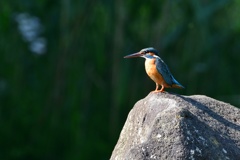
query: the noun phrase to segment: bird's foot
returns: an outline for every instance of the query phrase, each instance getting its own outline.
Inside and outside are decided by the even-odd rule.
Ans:
[[[162,90],[153,90],[155,91],[151,91],[151,93],[160,93],[158,92],[164,93],[166,91]]]
[[[164,93],[165,91],[164,92],[164,88],[163,84],[160,90],[158,90],[159,85],[158,84],[157,82],[156,85],[156,89],[153,91],[150,92],[153,93],[151,92],[155,93],[159,93],[158,92]]]

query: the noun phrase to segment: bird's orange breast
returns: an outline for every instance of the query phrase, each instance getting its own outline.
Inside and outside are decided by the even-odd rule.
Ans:
[[[169,87],[169,86],[165,81],[161,74],[158,72],[155,62],[157,60],[153,59],[146,59],[145,64],[145,68],[146,72],[148,75],[152,80],[160,85],[164,85],[165,87]]]

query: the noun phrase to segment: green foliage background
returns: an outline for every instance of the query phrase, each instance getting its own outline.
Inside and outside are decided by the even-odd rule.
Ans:
[[[240,57],[240,0],[186,0],[136,1],[132,0],[126,1],[90,0],[86,1],[80,0],[34,0],[1,0],[0,5],[0,140],[0,159],[61,159],[66,160],[93,159],[104,160],[109,158],[128,114],[135,102],[144,97],[155,88],[155,84],[148,78],[144,69],[144,59],[122,59],[126,55],[138,51],[143,48],[152,46],[160,50],[160,55],[168,65],[175,78],[187,88],[183,90],[169,89],[168,91],[186,95],[203,94],[232,104],[240,107],[239,81]],[[47,39],[47,53],[40,55],[34,54],[29,49],[29,43],[24,41],[18,29],[18,24],[13,17],[20,13],[26,13],[39,18],[44,29],[41,35]]]

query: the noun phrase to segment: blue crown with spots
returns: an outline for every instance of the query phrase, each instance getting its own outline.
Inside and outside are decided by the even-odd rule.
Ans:
[[[145,48],[140,51],[140,52],[149,53],[150,52],[156,54],[154,55],[158,55],[158,51],[152,47],[147,47],[149,48]]]

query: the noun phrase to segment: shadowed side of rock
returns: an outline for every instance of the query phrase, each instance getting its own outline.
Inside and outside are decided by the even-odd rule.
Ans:
[[[192,96],[183,96],[166,93],[151,93],[145,98],[137,102],[130,112],[121,133],[118,141],[111,156],[111,160],[150,159],[214,159],[212,160],[219,159],[240,159],[240,109],[230,105],[205,96],[198,95]]]

